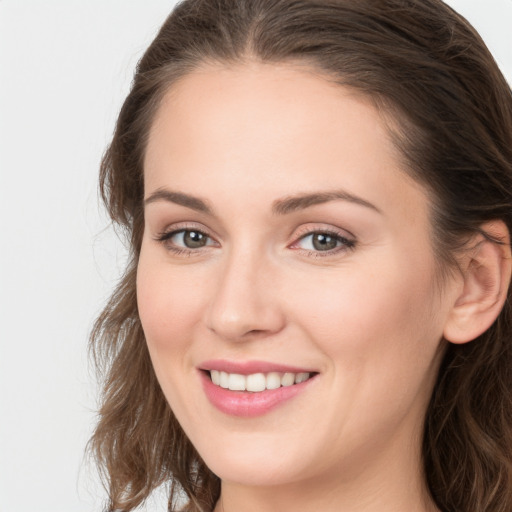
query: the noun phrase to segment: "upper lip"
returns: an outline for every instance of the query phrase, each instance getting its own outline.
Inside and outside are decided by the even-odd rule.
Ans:
[[[251,361],[232,361],[219,359],[217,360],[211,360],[203,362],[198,366],[199,369],[207,371],[212,370],[222,371],[228,373],[232,373],[244,375],[248,375],[258,373],[268,373],[272,372],[287,373],[316,373],[315,371],[308,368],[293,366],[286,364],[255,360]]]

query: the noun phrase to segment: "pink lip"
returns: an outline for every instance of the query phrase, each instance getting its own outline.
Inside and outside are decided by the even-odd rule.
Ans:
[[[223,361],[211,361],[202,364],[199,372],[205,394],[212,405],[225,414],[240,417],[249,418],[264,415],[307,389],[310,384],[316,380],[316,375],[301,383],[290,386],[283,386],[277,389],[258,392],[232,391],[213,384],[206,369],[223,371],[245,375],[253,373],[267,373],[272,371],[285,373],[289,372],[294,373],[307,372],[307,370],[269,363],[257,362],[239,363]]]
[[[198,367],[200,370],[212,370],[223,371],[229,373],[235,373],[243,375],[247,375],[257,373],[268,373],[273,372],[288,373],[316,373],[315,370],[262,361],[247,361],[239,362],[224,360],[212,360],[201,363]]]

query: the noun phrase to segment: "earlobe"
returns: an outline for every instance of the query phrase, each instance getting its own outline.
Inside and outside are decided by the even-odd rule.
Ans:
[[[504,221],[492,221],[482,226],[482,230],[494,240],[499,240],[503,243],[498,243],[479,234],[469,247],[472,247],[464,257],[462,266],[463,280],[462,290],[457,296],[444,328],[444,338],[450,342],[460,344],[468,342],[476,338],[487,330],[495,321],[502,309],[506,299],[511,280],[512,264],[510,241],[510,235]]]

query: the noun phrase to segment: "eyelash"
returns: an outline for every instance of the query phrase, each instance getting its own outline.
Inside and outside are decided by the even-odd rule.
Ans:
[[[335,231],[327,229],[321,230],[309,230],[299,235],[297,240],[292,246],[305,239],[310,236],[317,235],[326,235],[335,239],[337,243],[342,243],[338,247],[324,251],[314,250],[308,250],[302,249],[309,257],[324,257],[333,256],[341,252],[352,251],[356,246],[356,241],[348,238]],[[194,232],[204,236],[212,241],[212,238],[205,232],[199,229],[191,227],[182,227],[182,228],[160,233],[154,240],[165,245],[166,249],[177,255],[184,256],[191,256],[199,250],[208,246],[204,246],[197,249],[193,249],[181,247],[168,243],[172,237],[181,233]]]

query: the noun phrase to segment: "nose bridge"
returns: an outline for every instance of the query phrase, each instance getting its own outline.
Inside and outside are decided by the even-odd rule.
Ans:
[[[207,326],[219,336],[231,341],[242,340],[255,335],[273,334],[282,328],[284,319],[271,285],[272,264],[262,251],[257,251],[250,244],[244,246],[234,247],[225,256],[220,266],[210,303],[206,320]]]

